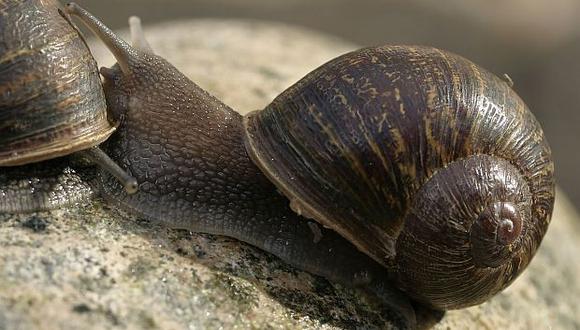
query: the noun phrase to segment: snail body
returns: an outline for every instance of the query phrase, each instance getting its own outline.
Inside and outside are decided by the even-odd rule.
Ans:
[[[132,178],[128,178],[97,146],[108,138],[117,129],[113,118],[109,118],[104,94],[96,62],[76,28],[59,8],[58,2],[54,0],[7,0],[0,3],[0,133],[0,167],[27,165],[76,153],[107,169],[124,181],[128,191],[133,191],[136,184]],[[27,178],[19,168],[3,170],[15,180],[0,176],[0,195],[8,197],[0,203],[0,211],[15,211],[44,209],[51,208],[82,199],[79,195],[91,195],[91,188],[83,179],[84,175],[62,166],[62,172],[50,167],[44,175]],[[32,192],[36,190],[41,192],[54,187],[50,195]],[[56,168],[61,165],[53,161]]]
[[[549,148],[540,127],[523,102],[505,82],[457,55],[426,47],[383,46],[367,48],[348,53],[321,66],[281,94],[264,110],[249,114],[245,118],[197,86],[142,42],[132,48],[82,8],[70,4],[67,10],[88,25],[107,44],[119,64],[102,70],[107,105],[115,117],[123,118],[116,132],[102,145],[108,155],[139,182],[139,193],[130,196],[112,176],[101,172],[99,185],[104,199],[122,209],[174,228],[231,236],[274,254],[291,264],[342,283],[378,288],[391,282],[415,300],[436,309],[462,308],[483,302],[510,284],[531,260],[547,228],[554,200],[553,166]],[[402,306],[405,300],[393,292],[393,306]],[[317,220],[322,226],[312,225],[306,218]]]

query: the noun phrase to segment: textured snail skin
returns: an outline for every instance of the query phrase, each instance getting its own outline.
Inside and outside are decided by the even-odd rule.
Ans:
[[[106,105],[97,66],[84,41],[74,27],[58,10],[58,3],[53,0],[2,0],[0,4],[0,166],[12,166],[30,163],[61,156],[99,144],[111,135],[115,128],[107,121]]]

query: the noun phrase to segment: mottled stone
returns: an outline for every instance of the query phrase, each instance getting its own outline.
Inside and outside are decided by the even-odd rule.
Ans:
[[[23,215],[0,215],[0,329],[128,329],[299,328],[312,329],[386,327],[375,306],[361,294],[287,266],[273,256],[231,239],[160,228],[125,214],[119,214],[97,199],[93,202],[51,212]],[[144,28],[153,47],[201,86],[242,112],[264,107],[274,96],[319,64],[354,47],[338,40],[306,30],[275,24],[235,21],[195,20]],[[553,222],[543,244],[528,270],[509,288],[486,304],[468,309],[448,312],[434,328],[514,328],[580,328],[580,308],[575,299],[580,293],[580,265],[576,262],[580,249],[576,242],[580,236],[580,218],[563,194],[559,192]],[[112,63],[103,59],[105,52],[98,43],[90,42],[101,65]]]
[[[0,329],[32,329],[37,328],[84,329],[119,328],[176,329],[186,328],[201,329],[224,327],[229,328],[314,328],[351,327],[357,325],[380,324],[380,318],[368,304],[360,304],[354,292],[333,286],[322,279],[288,267],[274,257],[231,239],[165,229],[113,212],[98,200],[88,205],[80,205],[57,211],[19,216],[1,216],[0,222]],[[25,224],[41,221],[46,225],[43,231],[30,230]]]

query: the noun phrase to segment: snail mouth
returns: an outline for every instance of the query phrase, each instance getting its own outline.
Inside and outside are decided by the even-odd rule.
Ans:
[[[477,220],[473,223],[470,235],[471,240],[473,257],[475,264],[486,267],[498,267],[507,261],[519,247],[519,241],[522,236],[523,228],[523,220],[517,208],[513,203],[507,202],[496,202],[485,208],[479,215]]]
[[[112,81],[114,81],[116,76],[118,76],[118,74],[116,70],[112,68],[105,67],[101,67],[99,71],[102,76],[107,80]]]

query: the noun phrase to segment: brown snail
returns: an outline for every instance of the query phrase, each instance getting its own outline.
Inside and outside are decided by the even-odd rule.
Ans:
[[[459,308],[481,303],[510,284],[531,260],[548,226],[554,199],[553,165],[547,143],[537,121],[507,83],[461,57],[434,48],[393,46],[366,48],[341,56],[318,68],[277,97],[267,108],[244,118],[200,88],[155,54],[141,41],[132,48],[84,10],[72,4],[67,9],[86,23],[101,37],[116,57],[119,65],[101,71],[109,110],[123,121],[104,147],[108,154],[139,181],[139,194],[127,195],[117,181],[103,172],[100,185],[105,199],[119,207],[169,226],[231,236],[262,248],[303,269],[346,283],[375,285],[389,279],[413,299],[437,309]],[[290,210],[288,199],[294,210],[323,224],[316,240],[305,220]],[[278,196],[277,188],[288,198]]]
[[[59,11],[57,2],[52,0],[8,0],[0,2],[0,29],[2,38],[0,52],[0,166],[16,166],[42,161],[77,152],[106,168],[124,181],[128,191],[135,191],[136,181],[129,177],[102,152],[96,146],[108,138],[115,130],[115,126],[108,117],[105,99],[96,63],[79,33],[66,17]],[[32,209],[59,205],[57,200],[54,204],[42,199],[30,198],[22,205]]]

